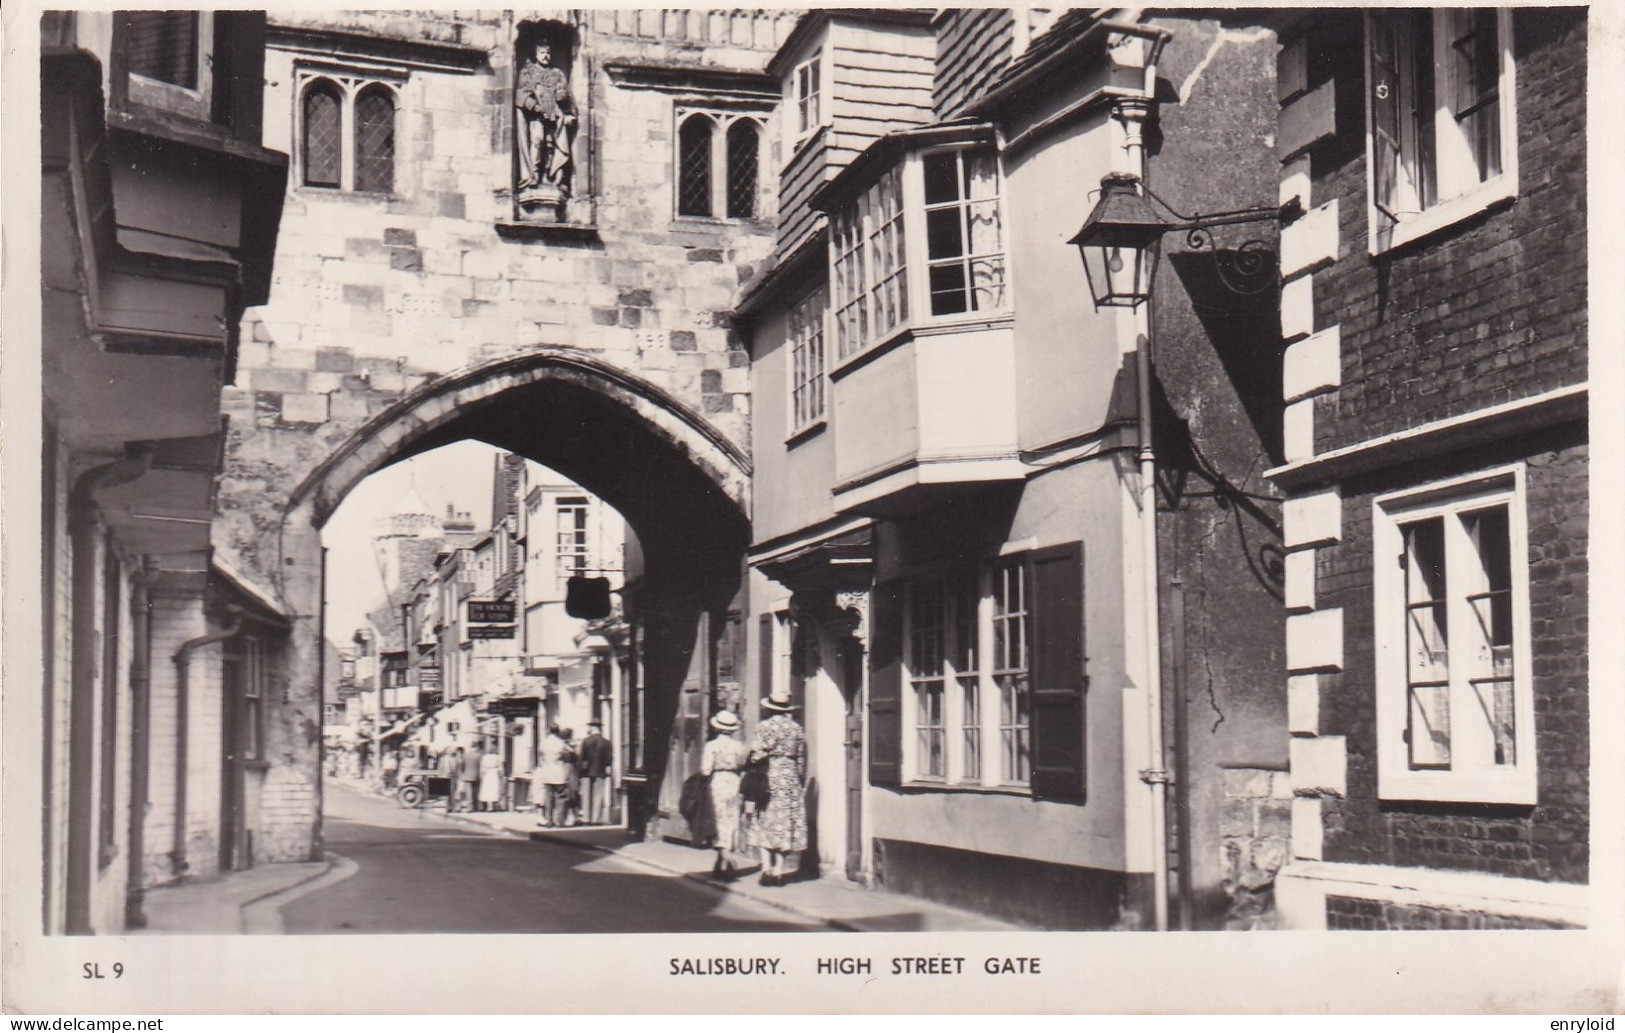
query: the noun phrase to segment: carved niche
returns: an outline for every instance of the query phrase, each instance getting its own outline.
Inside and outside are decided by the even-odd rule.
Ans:
[[[581,204],[571,204],[585,194],[582,154],[587,149],[582,131],[587,122],[588,83],[578,30],[562,21],[525,21],[517,25],[513,100],[514,132],[514,196],[516,213],[521,220],[558,223],[584,221],[577,217]]]

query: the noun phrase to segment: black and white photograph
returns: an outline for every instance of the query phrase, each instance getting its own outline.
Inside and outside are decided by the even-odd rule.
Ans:
[[[1607,1015],[1625,1010],[1625,615],[1618,203],[1621,18],[1593,6],[408,10],[41,10],[6,12],[4,459],[4,1009],[24,1014],[707,1011],[1524,1012]]]

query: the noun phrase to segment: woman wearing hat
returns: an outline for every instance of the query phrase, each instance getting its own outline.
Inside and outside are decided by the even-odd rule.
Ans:
[[[807,822],[804,798],[804,786],[807,751],[805,733],[791,715],[795,708],[785,689],[778,688],[760,703],[765,718],[758,726],[751,746],[750,761],[766,760],[770,798],[767,807],[750,826],[749,841],[760,849],[762,857],[762,886],[778,886],[784,883],[784,861],[786,852],[805,850],[807,845]]]
[[[730,711],[720,711],[711,718],[710,725],[716,734],[706,745],[702,754],[701,771],[709,777],[709,791],[713,806],[716,828],[715,846],[717,857],[712,873],[713,877],[727,877],[733,874],[734,866],[728,854],[734,848],[740,821],[741,802],[739,792],[741,772],[747,764],[748,750],[738,737],[741,726],[738,716]]]

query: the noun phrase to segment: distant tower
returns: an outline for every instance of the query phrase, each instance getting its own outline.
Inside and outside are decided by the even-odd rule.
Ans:
[[[439,550],[446,528],[418,493],[413,483],[390,514],[375,520],[372,547],[386,593],[393,596],[402,585],[414,581]]]

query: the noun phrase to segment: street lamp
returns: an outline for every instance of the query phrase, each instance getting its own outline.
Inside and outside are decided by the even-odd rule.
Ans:
[[[1276,207],[1258,207],[1204,215],[1183,216],[1142,185],[1138,176],[1128,173],[1111,173],[1102,178],[1100,199],[1071,243],[1079,248],[1096,308],[1119,307],[1133,308],[1150,299],[1162,235],[1171,231],[1183,231],[1192,250],[1213,252],[1218,276],[1234,293],[1254,293],[1274,283],[1277,271],[1273,250],[1263,241],[1249,240],[1224,257],[1215,250],[1211,227],[1267,221],[1289,222],[1302,215],[1303,209],[1297,196]],[[1153,201],[1172,217],[1164,218],[1153,206]]]

